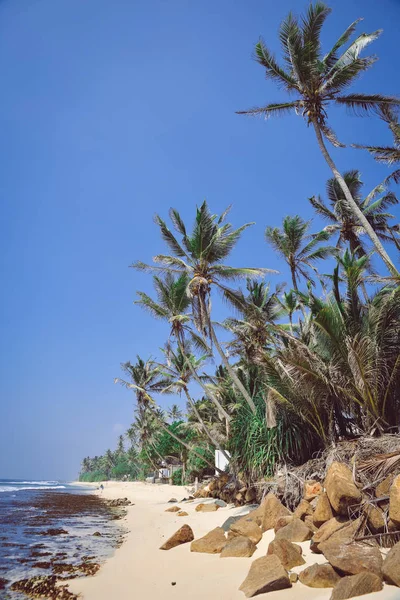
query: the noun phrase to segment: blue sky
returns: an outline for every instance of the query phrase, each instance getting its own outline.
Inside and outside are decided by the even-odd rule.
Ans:
[[[0,102],[1,272],[0,477],[75,478],[82,456],[103,453],[131,421],[133,399],[130,393],[112,383],[121,362],[155,354],[165,340],[166,330],[132,304],[137,289],[150,291],[150,278],[127,268],[136,259],[147,261],[164,248],[152,220],[155,212],[166,216],[170,205],[179,209],[186,220],[192,221],[195,207],[205,198],[216,213],[233,203],[232,224],[257,221],[252,230],[246,232],[230,262],[238,266],[265,266],[283,271],[274,280],[288,279],[284,267],[263,242],[265,225],[279,225],[285,215],[298,213],[307,218],[313,217],[306,198],[322,192],[330,174],[316,146],[312,131],[296,116],[266,121],[237,116],[234,111],[286,97],[264,78],[262,69],[250,57],[259,34],[278,52],[276,29],[290,8],[300,12],[308,3],[297,0],[236,2],[206,0],[202,2],[123,0],[0,0],[0,76],[3,87]],[[330,46],[348,25],[359,16],[365,16],[359,32],[384,28],[384,33],[371,49],[381,59],[352,89],[365,92],[398,93],[398,28],[400,8],[399,0],[331,0],[333,12],[325,28],[324,39]],[[349,117],[344,110],[333,110],[331,122],[345,143],[390,143],[390,135],[378,120]],[[348,149],[332,151],[340,169],[360,168],[368,191],[389,173],[363,152]]]

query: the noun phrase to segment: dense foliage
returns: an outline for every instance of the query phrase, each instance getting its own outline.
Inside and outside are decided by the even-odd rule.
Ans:
[[[121,366],[127,379],[115,379],[136,396],[135,420],[126,434],[130,446],[125,450],[122,436],[115,452],[83,461],[81,479],[95,481],[108,478],[140,479],[169,465],[179,465],[172,478],[176,484],[213,472],[215,449],[229,460],[230,473],[248,481],[272,476],[283,463],[302,463],[319,451],[342,439],[400,431],[400,277],[396,268],[400,246],[399,229],[388,209],[398,203],[395,191],[387,186],[400,180],[398,170],[369,192],[364,190],[360,173],[355,169],[340,174],[329,154],[325,142],[342,147],[327,122],[330,103],[345,105],[358,112],[378,114],[389,126],[394,138],[394,147],[362,146],[378,161],[396,165],[399,160],[398,98],[354,93],[343,95],[343,91],[375,62],[372,57],[360,58],[360,52],[380,34],[362,34],[344,50],[359,21],[353,22],[327,54],[321,54],[320,31],[330,11],[322,2],[312,3],[301,21],[290,14],[280,28],[284,68],[261,41],[256,46],[256,58],[268,76],[294,95],[289,102],[269,104],[246,113],[274,115],[295,109],[314,130],[319,147],[334,176],[327,181],[326,192],[315,190],[310,200],[320,227],[296,214],[284,216],[281,227],[265,223],[266,242],[278,255],[292,277],[290,285],[278,283],[274,288],[264,279],[271,271],[264,267],[238,267],[229,265],[230,254],[251,222],[235,229],[226,221],[230,208],[220,215],[213,214],[205,201],[196,209],[193,227],[189,230],[177,210],[170,209],[170,227],[162,215],[155,219],[167,252],[154,257],[152,265],[137,261],[132,267],[152,274],[155,295],[139,291],[136,303],[168,327],[168,338],[159,360],[138,358]],[[225,300],[226,319],[217,325],[213,320],[211,299],[218,293]],[[174,395],[174,403],[166,414],[156,402],[166,395]],[[242,278],[246,288],[235,283]]]

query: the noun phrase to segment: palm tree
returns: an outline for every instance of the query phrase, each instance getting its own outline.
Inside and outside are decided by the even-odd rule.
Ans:
[[[154,365],[154,362],[148,360],[145,363],[138,355],[136,364],[126,363],[122,364],[122,369],[130,376],[131,382],[119,378],[115,378],[114,382],[119,383],[128,389],[134,390],[136,395],[138,409],[140,417],[147,411],[152,415],[162,429],[179,443],[184,446],[199,458],[204,461],[213,469],[220,470],[183,440],[176,436],[165,423],[156,406],[152,394],[165,392],[166,387],[168,383],[168,379],[162,376],[161,368]]]
[[[363,242],[362,237],[366,232],[363,226],[359,225],[359,220],[354,216],[354,212],[350,210],[342,190],[336,179],[332,178],[327,181],[326,190],[330,208],[324,203],[320,196],[310,198],[310,203],[319,215],[330,223],[324,230],[331,235],[338,235],[336,247],[341,248],[347,244],[352,253],[358,256],[366,255],[369,251]],[[386,211],[389,206],[399,203],[396,195],[392,192],[386,192],[385,185],[381,184],[377,186],[363,199],[362,194],[362,183],[359,171],[353,170],[344,172],[343,176],[354,200],[374,231],[377,237],[384,241],[394,241],[390,234],[391,228],[387,221],[394,216]]]
[[[213,446],[219,450],[229,461],[229,457],[217,441],[212,435],[205,424],[197,410],[196,405],[189,392],[188,385],[191,379],[192,371],[188,366],[189,361],[192,365],[196,373],[207,358],[207,355],[197,358],[190,352],[190,348],[186,346],[183,353],[180,348],[175,352],[170,346],[165,353],[167,359],[165,364],[159,366],[161,367],[163,376],[166,378],[166,385],[164,391],[169,393],[174,392],[180,393],[183,391],[186,397],[188,404],[191,408],[196,416],[204,432],[211,442]],[[207,377],[202,378],[207,380]]]
[[[180,421],[183,419],[183,412],[177,404],[172,404],[172,405],[167,411],[168,416],[171,422],[175,422]]]
[[[188,296],[187,291],[190,279],[186,272],[182,273],[177,276],[173,273],[167,272],[163,277],[153,276],[153,282],[156,294],[156,301],[143,292],[138,292],[139,300],[134,302],[146,310],[155,318],[164,320],[168,322],[170,326],[170,336],[174,336],[184,356],[183,350],[186,338],[198,349],[208,353],[209,350],[202,337],[192,330],[190,323],[191,316],[188,312],[191,302]],[[192,361],[188,361],[188,366],[196,382],[202,387],[204,392],[209,395],[210,399],[216,406],[219,412],[229,421],[230,417],[221,405],[215,395],[205,387],[203,380],[198,376],[191,362]]]
[[[237,243],[243,231],[253,224],[248,223],[233,231],[230,223],[224,223],[230,207],[220,216],[211,214],[205,200],[196,213],[196,218],[192,233],[188,234],[182,218],[176,210],[170,209],[170,217],[176,230],[183,237],[180,244],[161,217],[157,216],[156,222],[160,228],[161,234],[173,255],[159,255],[154,257],[154,261],[161,266],[150,266],[141,262],[137,262],[132,266],[140,270],[177,273],[181,275],[186,274],[189,278],[187,291],[191,300],[193,317],[196,328],[202,335],[211,339],[222,359],[236,388],[243,396],[255,414],[256,408],[252,399],[236,374],[224,352],[217,337],[211,319],[211,290],[213,286],[224,292],[224,282],[246,277],[258,277],[264,274],[269,269],[251,268],[235,268],[220,263],[227,258]]]
[[[292,95],[289,101],[275,103],[245,111],[240,111],[239,114],[272,116],[286,114],[292,111],[302,116],[314,129],[321,152],[342,190],[350,209],[370,237],[376,249],[392,273],[398,277],[397,271],[382,244],[352,196],[346,182],[336,166],[325,145],[324,137],[335,146],[343,146],[337,139],[335,134],[329,126],[327,109],[330,104],[343,105],[356,112],[367,113],[386,106],[394,106],[400,103],[400,99],[376,94],[371,95],[356,93],[342,95],[344,90],[350,86],[360,74],[368,69],[376,61],[375,57],[360,58],[361,51],[378,37],[382,31],[376,31],[370,34],[361,34],[348,48],[340,54],[340,50],[348,41],[354,32],[360,19],[351,24],[327,53],[322,55],[320,38],[322,27],[331,10],[323,3],[318,1],[310,5],[300,22],[291,12],[280,26],[279,36],[282,48],[285,67],[280,65],[261,39],[255,46],[255,57],[258,63],[263,66],[267,78],[271,79],[284,88]]]
[[[289,292],[284,292],[280,301],[283,312],[288,315],[289,319],[290,327],[290,331],[293,335],[293,315],[300,307],[298,296],[294,290],[290,290]]]
[[[308,269],[315,270],[314,263],[319,260],[323,259],[335,252],[335,248],[328,246],[316,247],[322,242],[329,240],[329,233],[324,230],[314,235],[308,233],[312,221],[304,221],[299,215],[293,217],[290,216],[284,217],[282,229],[278,228],[267,227],[265,233],[267,243],[280,255],[287,264],[290,270],[294,290],[298,292],[298,280],[301,276],[312,283],[314,283]]]
[[[390,106],[380,106],[378,110],[379,115],[388,125],[393,137],[393,147],[377,146],[366,146],[354,144],[354,147],[368,150],[375,159],[376,161],[390,165],[399,164],[400,162],[400,127],[398,113]],[[385,182],[392,180],[396,183],[400,183],[400,168],[399,168],[386,178]]]

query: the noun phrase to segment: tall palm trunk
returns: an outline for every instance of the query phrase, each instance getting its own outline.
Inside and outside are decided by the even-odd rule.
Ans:
[[[192,375],[194,379],[201,387],[208,398],[213,402],[217,409],[219,414],[225,418],[227,423],[230,423],[231,417],[226,411],[213,393],[209,389],[200,378],[197,373],[195,369],[190,361],[186,356],[183,344],[178,334],[176,337],[177,339],[179,348]]]
[[[213,464],[206,458],[200,454],[189,445],[178,437],[171,431],[168,428],[158,416],[153,412],[153,415],[160,426],[163,430],[178,442],[194,454],[200,459],[207,463],[211,468],[217,471],[223,475],[224,471],[220,469]]]
[[[195,414],[197,419],[201,425],[205,433],[215,448],[217,448],[224,456],[230,462],[230,458],[220,445],[214,438],[208,429],[200,415],[186,387],[185,386],[184,391],[188,401]]]
[[[211,338],[231,378],[234,385],[242,395],[247,402],[254,415],[256,414],[256,407],[251,397],[241,382],[228,360],[219,342],[212,324],[211,319],[209,314],[207,314],[208,323],[208,327]]]
[[[371,225],[354,200],[348,187],[344,179],[337,168],[333,160],[328,152],[323,139],[320,128],[315,118],[312,121],[319,147],[326,161],[343,192],[349,207],[352,211],[369,236],[374,245],[376,250],[381,257],[392,274],[398,277],[399,274]]]

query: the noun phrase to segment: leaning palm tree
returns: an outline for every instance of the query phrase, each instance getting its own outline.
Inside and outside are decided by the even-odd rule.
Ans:
[[[153,364],[155,363],[149,360],[145,362],[138,356],[138,361],[134,366],[130,363],[125,363],[121,365],[123,370],[130,376],[131,381],[127,381],[120,378],[115,378],[114,383],[118,383],[126,388],[135,391],[139,415],[143,417],[144,414],[150,413],[160,427],[169,435],[199,458],[207,463],[212,468],[221,471],[217,467],[207,460],[187,443],[181,439],[167,426],[162,415],[161,416],[152,395],[154,393],[162,393],[169,382],[162,374],[161,368]]]
[[[287,264],[290,270],[294,290],[298,291],[298,281],[301,275],[307,281],[314,283],[310,273],[310,269],[315,270],[314,263],[319,260],[324,259],[335,252],[335,248],[328,246],[320,246],[321,243],[327,241],[330,237],[328,231],[322,231],[314,235],[308,233],[311,223],[310,221],[304,221],[299,215],[292,217],[290,216],[284,217],[282,229],[278,228],[267,227],[265,234],[267,243],[280,255]]]
[[[366,232],[364,227],[360,225],[352,210],[350,210],[342,190],[336,179],[332,178],[327,181],[326,190],[330,207],[319,196],[310,198],[310,203],[318,214],[330,223],[324,230],[333,236],[337,235],[336,248],[342,248],[347,245],[352,253],[360,256],[368,254],[368,249],[363,241]],[[377,185],[364,199],[362,195],[362,183],[359,171],[353,170],[344,172],[343,176],[354,200],[374,231],[377,237],[383,241],[392,242],[391,227],[388,222],[394,216],[386,211],[390,206],[399,203],[396,196],[392,191],[387,191],[384,184]]]
[[[400,164],[400,126],[398,114],[391,106],[381,106],[378,110],[379,115],[388,125],[393,137],[393,146],[369,146],[353,144],[354,147],[368,150],[370,154],[374,157],[376,161],[390,165]],[[397,168],[392,174],[387,177],[385,181],[388,182],[392,179],[396,183],[400,183],[400,168]]]
[[[185,272],[177,276],[173,273],[167,272],[163,277],[153,276],[153,282],[156,295],[156,300],[143,292],[138,292],[139,300],[134,302],[150,313],[154,318],[165,320],[170,325],[170,335],[176,339],[183,357],[187,339],[196,348],[204,352],[209,352],[209,348],[202,337],[195,332],[190,326],[191,315],[188,311],[191,305],[191,300],[186,292],[191,279]],[[187,365],[191,372],[193,377],[217,408],[218,412],[229,422],[230,416],[225,410],[213,392],[207,389],[202,378],[198,376],[192,361],[188,360]]]
[[[292,111],[302,116],[314,129],[319,147],[324,158],[343,191],[346,201],[361,225],[369,235],[376,249],[392,273],[397,276],[397,271],[382,244],[362,212],[354,201],[351,192],[329,153],[325,144],[324,137],[335,146],[343,146],[337,139],[335,134],[328,124],[328,106],[334,104],[347,107],[356,112],[367,113],[386,106],[394,106],[400,104],[400,100],[395,97],[376,94],[371,95],[356,93],[343,95],[344,90],[350,86],[360,74],[368,69],[376,61],[375,57],[360,58],[361,51],[378,37],[382,31],[376,31],[370,34],[362,33],[346,50],[340,51],[353,34],[360,19],[351,24],[324,56],[321,51],[321,31],[324,23],[331,10],[323,3],[318,1],[308,7],[307,12],[300,21],[290,12],[281,25],[279,33],[285,67],[278,63],[273,54],[261,40],[255,45],[255,59],[265,70],[266,77],[281,85],[292,97],[286,102],[277,102],[245,111],[240,111],[239,114],[274,116],[286,114]]]
[[[156,215],[156,222],[160,228],[161,234],[172,254],[168,255],[158,255],[153,258],[159,266],[150,266],[141,262],[134,263],[133,267],[142,270],[186,274],[189,278],[187,292],[191,300],[193,319],[197,330],[206,338],[210,338],[217,350],[236,388],[248,403],[255,415],[256,409],[254,402],[241,382],[219,343],[211,318],[211,287],[217,287],[223,294],[226,288],[223,283],[241,278],[258,277],[271,270],[258,268],[238,268],[227,266],[221,262],[229,256],[244,230],[248,228],[253,223],[248,223],[233,231],[230,223],[224,223],[230,207],[220,216],[211,213],[205,200],[197,210],[193,231],[189,235],[178,211],[170,209],[170,217],[176,230],[183,240],[179,243],[175,236],[162,219]]]

